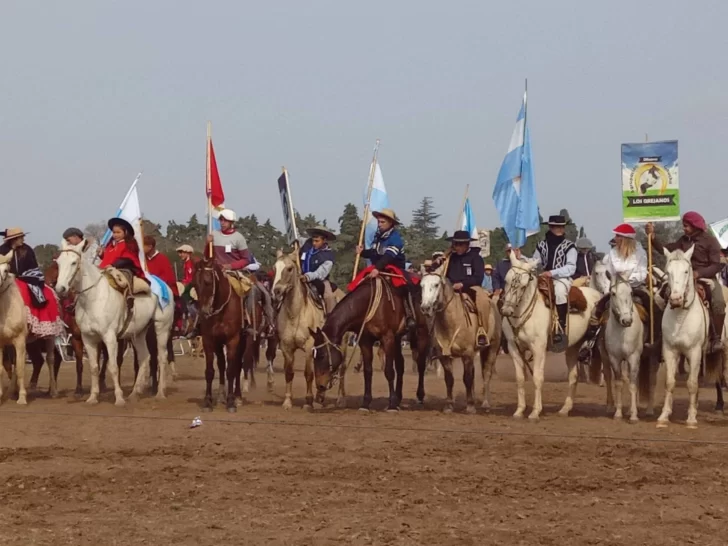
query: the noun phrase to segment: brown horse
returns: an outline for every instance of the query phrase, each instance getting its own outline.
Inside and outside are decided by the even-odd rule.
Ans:
[[[235,293],[226,275],[213,258],[204,258],[195,264],[192,282],[197,294],[199,310],[199,326],[204,348],[206,363],[205,377],[206,381],[206,391],[202,410],[211,411],[214,404],[212,394],[212,383],[215,375],[214,360],[216,355],[220,377],[220,387],[218,398],[220,402],[225,401],[228,412],[236,412],[235,387],[235,380],[241,376],[241,333],[243,322],[242,300]],[[227,396],[224,392],[225,374],[227,375]]]
[[[249,385],[253,390],[256,386],[254,374],[260,355],[260,346],[268,326],[265,316],[264,306],[265,302],[262,290],[257,284],[254,284],[244,300],[245,312],[245,322],[242,341],[243,347],[242,351],[243,357],[242,367],[244,376],[242,392],[248,392]],[[268,390],[272,391],[273,380],[271,371],[269,369],[268,378]],[[241,396],[239,381],[236,390],[236,397]]]
[[[406,296],[401,289],[394,289],[390,282],[381,278],[366,280],[341,300],[327,318],[322,328],[311,332],[314,339],[314,368],[318,400],[322,402],[326,390],[332,386],[344,360],[346,351],[343,343],[347,332],[361,333],[358,341],[364,364],[364,375],[365,391],[360,410],[368,411],[372,400],[373,348],[375,340],[379,340],[385,355],[385,374],[389,387],[389,398],[388,411],[398,411],[402,398],[403,377],[405,368],[401,342],[404,335],[409,333],[413,356],[418,364],[418,378],[417,399],[421,405],[424,401],[424,377],[428,354],[429,334],[425,318],[416,306],[416,328],[407,333],[405,326],[406,319],[405,308]],[[419,289],[414,289],[414,299],[419,300]]]

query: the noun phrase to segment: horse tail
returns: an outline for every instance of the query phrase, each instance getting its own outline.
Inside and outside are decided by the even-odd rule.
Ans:
[[[645,347],[640,359],[638,373],[638,395],[640,399],[644,401],[649,400],[652,388],[652,384],[653,374],[657,372],[654,369],[653,362],[655,359],[654,348],[650,347]]]
[[[726,365],[724,355],[724,351],[719,351],[715,353],[705,355],[706,373],[705,379],[712,383],[720,382],[724,376],[724,369]]]

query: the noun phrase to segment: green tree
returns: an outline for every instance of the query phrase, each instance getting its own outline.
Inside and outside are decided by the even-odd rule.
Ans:
[[[423,197],[417,209],[413,210],[412,215],[412,221],[410,225],[410,232],[424,240],[436,238],[438,233],[437,219],[441,216],[434,211],[433,199],[429,197]]]
[[[58,246],[53,244],[42,244],[35,247],[34,250],[39,267],[43,271],[51,264],[53,260],[58,254],[60,250]]]
[[[342,215],[338,218],[339,232],[337,239],[331,246],[336,253],[335,263],[331,277],[334,283],[343,287],[351,280],[353,271],[353,266],[355,258],[355,248],[358,243],[361,226],[361,219],[354,204],[350,203],[345,205]]]
[[[673,221],[669,222],[654,222],[655,238],[663,244],[674,242],[684,234],[681,221]],[[642,245],[646,252],[648,248],[647,239],[644,229],[644,226],[641,225],[636,228],[638,242]],[[663,253],[653,252],[653,264],[659,268],[664,270],[666,259]]]

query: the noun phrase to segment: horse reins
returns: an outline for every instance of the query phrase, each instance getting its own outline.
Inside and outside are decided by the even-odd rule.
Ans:
[[[204,313],[200,308],[200,314],[204,315],[208,318],[215,316],[224,310],[231,298],[232,292],[233,290],[230,284],[228,286],[228,293],[227,298],[223,304],[219,308],[215,309],[214,306],[215,297],[217,292],[217,286],[219,282],[218,272],[215,267],[203,267],[202,270],[205,271],[213,271],[213,286],[212,291],[211,302],[213,306],[213,310],[208,313]]]

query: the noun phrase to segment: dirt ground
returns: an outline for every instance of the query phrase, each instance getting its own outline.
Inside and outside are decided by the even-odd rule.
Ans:
[[[495,408],[488,414],[465,415],[462,382],[456,384],[460,412],[441,414],[444,380],[428,374],[426,409],[386,413],[386,381],[376,367],[373,413],[357,412],[363,387],[361,374],[348,374],[348,409],[324,409],[309,413],[300,409],[305,388],[300,362],[295,380],[296,409],[285,413],[280,406],[285,383],[277,360],[275,394],[266,393],[264,372],[260,369],[257,390],[246,395],[246,404],[231,416],[220,406],[207,415],[198,409],[204,391],[203,360],[178,356],[179,377],[165,402],[147,398],[119,409],[112,404],[113,393],[107,392],[95,408],[73,399],[74,365],[64,363],[60,377],[61,398],[54,400],[35,394],[26,408],[7,400],[0,409],[0,544],[280,544],[500,544],[517,545],[726,544],[728,474],[723,463],[728,447],[728,420],[713,414],[714,390],[703,388],[699,430],[685,429],[687,391],[682,383],[676,391],[675,420],[669,429],[656,431],[654,418],[632,425],[605,416],[605,390],[595,385],[580,385],[572,418],[555,415],[566,393],[563,358],[550,357],[544,416],[539,423],[512,420],[516,397],[510,358],[501,355],[493,388]],[[413,401],[417,377],[408,370],[405,382],[405,406]],[[130,392],[130,366],[127,360],[122,377],[126,393]],[[200,415],[204,425],[190,430],[191,419]],[[48,386],[44,371],[40,388]]]

